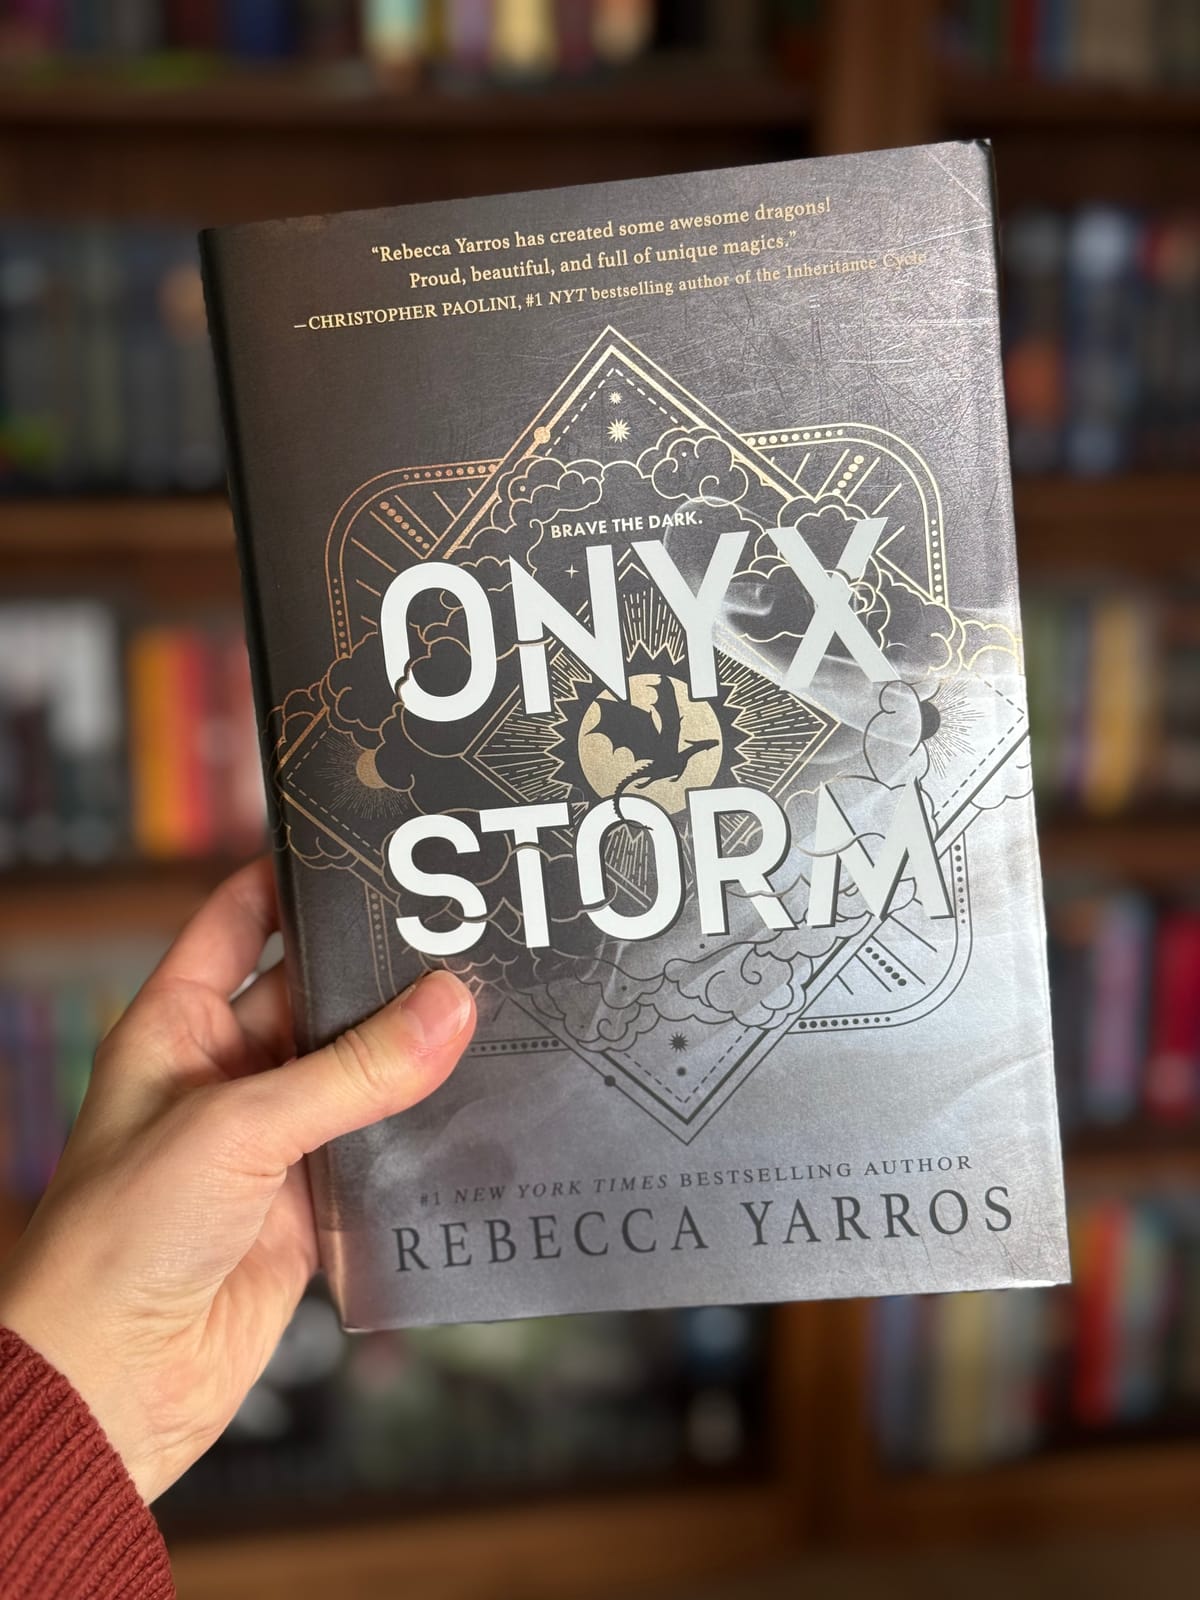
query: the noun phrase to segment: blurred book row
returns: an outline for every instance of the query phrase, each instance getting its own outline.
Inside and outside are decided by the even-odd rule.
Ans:
[[[1196,1124],[1200,1103],[1200,907],[1158,906],[1142,893],[1125,889],[1097,893],[1051,893],[1048,908],[1050,976],[1060,1110],[1065,1130],[1141,1123]]]
[[[457,78],[540,78],[626,64],[648,53],[704,56],[722,68],[759,64],[769,55],[786,63],[806,41],[819,9],[816,0],[556,0],[223,0],[127,0],[110,6],[70,0],[6,0],[0,7],[0,60],[29,64],[59,57],[138,65],[150,81],[187,82],[180,65],[199,70],[207,63],[362,62],[390,81],[405,82],[424,74]]]
[[[1015,212],[1003,225],[1005,369],[1014,469],[1019,472],[1066,471],[1088,476],[1135,468],[1193,467],[1200,456],[1200,215],[1146,216],[1116,207],[1092,205],[1070,213],[1038,208]]]
[[[32,600],[0,604],[0,863],[100,862],[137,856],[158,859],[245,855],[262,845],[264,804],[245,647],[237,620],[224,614],[161,620],[122,615],[100,600]],[[1036,789],[1042,805],[1098,817],[1182,809],[1200,796],[1200,592],[1159,593],[1102,586],[1081,590],[1051,586],[1027,591],[1024,608],[1024,640],[1030,699],[1031,748]]]
[[[0,1190],[30,1204],[37,1200],[51,1177],[85,1092],[97,1043],[112,1026],[162,953],[160,944],[150,941],[118,941],[72,944],[59,941],[52,945],[31,942],[4,950],[0,979],[0,1151],[3,1157]]]
[[[72,861],[95,863],[136,855],[151,858],[242,856],[262,848],[265,806],[246,651],[240,628],[226,617],[165,623],[126,620],[98,601],[33,602],[0,605],[0,863],[42,865]]]
[[[1200,594],[1183,588],[1175,592],[1097,586],[1083,589],[1046,587],[1026,591],[1022,607],[1034,782],[1041,803],[1096,816],[1111,816],[1136,807],[1183,807],[1200,795]]]
[[[1200,82],[1200,10],[1193,0],[951,0],[944,8],[942,34],[948,58],[984,74],[1011,73],[1056,81],[1073,80],[1136,87],[1160,84],[1192,87]]]
[[[343,1339],[329,1303],[312,1293],[302,1303],[278,1351],[222,1439],[155,1508],[169,1530],[215,1517],[226,1524],[240,1512],[260,1526],[276,1514],[294,1519],[298,1507],[335,1515],[340,1503],[428,1506],[432,1502],[657,1480],[743,1470],[754,1464],[761,1446],[760,1382],[764,1319],[750,1309],[712,1308],[674,1313],[615,1314],[416,1330]]]
[[[221,433],[195,236],[191,230],[135,225],[22,223],[0,222],[0,489],[27,491],[128,490],[146,492],[213,490],[224,483]]]
[[[1152,1196],[1098,1199],[1078,1204],[1071,1217],[1074,1282],[1071,1288],[899,1298],[879,1302],[872,1314],[871,1387],[876,1435],[884,1457],[893,1467],[972,1468],[1101,1437],[1194,1431],[1200,1424],[1200,1198],[1195,1191],[1165,1192]]]
[[[0,491],[212,491],[223,483],[222,441],[194,233],[151,225],[10,223],[0,224]],[[1070,215],[1044,210],[1018,212],[1005,224],[1005,365],[1014,467],[1021,472],[1065,471],[1084,475],[1193,466],[1200,457],[1200,215],[1149,219],[1109,207],[1091,207]]]

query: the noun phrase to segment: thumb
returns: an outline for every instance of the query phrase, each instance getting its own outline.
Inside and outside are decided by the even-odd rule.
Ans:
[[[243,1135],[251,1134],[258,1156],[287,1167],[328,1141],[405,1110],[428,1096],[448,1077],[469,1042],[475,1026],[475,1004],[470,990],[450,972],[438,971],[424,977],[378,1011],[319,1050],[274,1069],[240,1080],[235,1088],[242,1098],[240,1119]]]

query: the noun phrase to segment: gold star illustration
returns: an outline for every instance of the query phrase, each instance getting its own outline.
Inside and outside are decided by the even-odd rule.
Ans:
[[[609,395],[609,403],[612,405],[620,405],[622,397],[620,393],[614,390]]]
[[[615,443],[620,443],[626,440],[629,434],[629,425],[624,419],[616,419],[608,426],[608,438]]]

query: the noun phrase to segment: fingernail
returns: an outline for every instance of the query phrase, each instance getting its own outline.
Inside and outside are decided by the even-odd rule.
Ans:
[[[460,1034],[467,1022],[472,1005],[472,996],[466,986],[450,972],[439,970],[420,979],[399,997],[398,1003],[406,1024],[415,1035],[415,1041],[421,1048],[432,1050],[448,1044]]]

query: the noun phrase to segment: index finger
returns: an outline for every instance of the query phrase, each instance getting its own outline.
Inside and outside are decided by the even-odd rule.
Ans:
[[[256,968],[267,939],[280,925],[271,858],[262,856],[227,878],[192,916],[150,976],[146,988],[163,981],[185,980],[202,984],[229,999]]]

